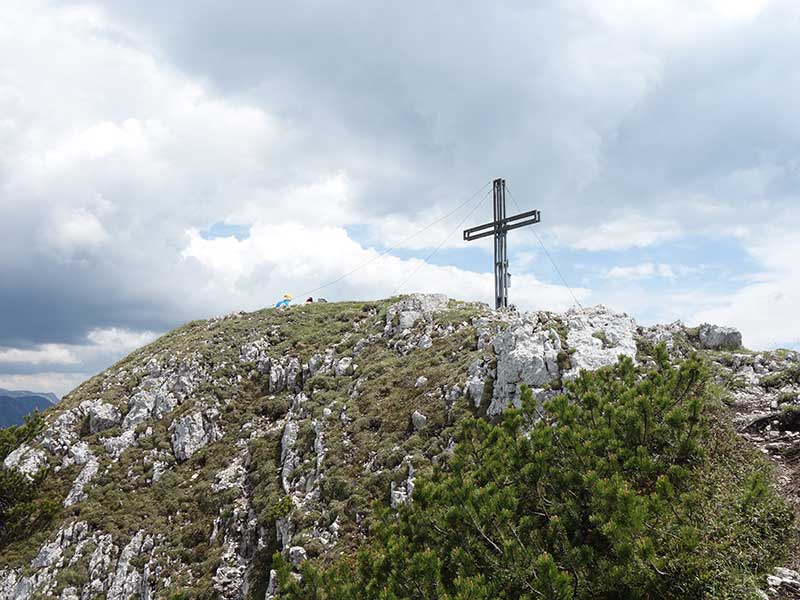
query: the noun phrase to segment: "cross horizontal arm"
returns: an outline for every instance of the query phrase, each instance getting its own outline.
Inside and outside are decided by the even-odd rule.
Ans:
[[[540,222],[540,213],[537,209],[506,218],[501,222],[494,222],[488,223],[468,229],[464,231],[464,240],[470,241],[490,236],[495,234],[496,229],[507,231]],[[519,222],[524,219],[526,221]]]

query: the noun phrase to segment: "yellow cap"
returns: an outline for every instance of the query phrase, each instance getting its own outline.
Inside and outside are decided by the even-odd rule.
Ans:
[[[293,298],[291,294],[288,293],[284,295],[284,299],[289,300],[291,300]]]

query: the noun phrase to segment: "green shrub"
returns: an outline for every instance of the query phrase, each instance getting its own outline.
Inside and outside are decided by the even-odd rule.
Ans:
[[[17,471],[5,469],[2,465],[3,460],[19,446],[33,439],[43,429],[44,421],[37,411],[31,417],[26,417],[23,426],[14,426],[0,430],[0,548],[11,542],[28,536],[50,523],[59,510],[61,504],[47,498],[41,498],[39,492],[48,474],[46,468],[32,481]]]
[[[529,390],[523,394],[523,410],[509,410],[497,425],[476,418],[465,421],[453,458],[447,466],[419,480],[412,503],[396,515],[384,508],[358,558],[342,558],[326,567],[304,564],[302,582],[294,579],[285,560],[274,557],[284,599],[398,599],[411,598],[474,599],[631,599],[756,598],[755,578],[771,569],[783,553],[793,520],[792,512],[765,481],[762,460],[721,422],[706,366],[694,356],[675,369],[669,364],[663,346],[656,349],[657,369],[642,375],[625,356],[616,366],[582,375],[567,386],[566,393],[538,408]]]
[[[769,374],[761,380],[762,386],[768,389],[781,387],[786,385],[800,383],[800,365],[794,365],[784,370]]]

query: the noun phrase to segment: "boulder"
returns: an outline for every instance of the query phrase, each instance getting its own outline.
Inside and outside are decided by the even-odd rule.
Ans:
[[[76,478],[70,491],[63,503],[65,507],[69,507],[79,502],[83,501],[86,497],[85,488],[92,481],[98,470],[100,462],[91,454],[84,467]]]
[[[353,361],[352,357],[343,357],[336,363],[335,370],[335,374],[338,376],[348,376],[353,374],[354,370]]]
[[[202,447],[220,438],[221,434],[217,429],[211,418],[214,415],[202,413],[198,411],[183,417],[171,425],[172,431],[171,441],[174,455],[178,462],[184,462]]]
[[[7,469],[13,469],[25,475],[28,479],[32,480],[40,470],[46,466],[47,462],[47,458],[44,452],[27,444],[23,444],[7,456],[4,461],[3,466]]]
[[[539,330],[538,317],[534,314],[522,314],[502,333],[497,336],[494,341],[495,353],[497,357],[497,371],[493,399],[487,410],[488,416],[496,416],[505,410],[509,405],[520,406],[520,387],[524,384],[535,390],[542,390],[559,378],[558,355],[562,349],[559,335],[553,330]],[[474,384],[472,392],[477,395],[479,386]]]
[[[89,419],[89,428],[91,433],[98,433],[119,425],[122,419],[120,411],[112,405],[102,402],[89,402],[83,403]]]
[[[564,316],[567,322],[567,344],[572,352],[570,359],[571,368],[564,375],[564,379],[575,379],[581,370],[595,370],[616,363],[621,355],[627,356],[635,361],[637,349],[636,342],[636,324],[634,319],[623,313],[616,313],[601,305],[583,309],[575,308],[569,310]]]
[[[411,416],[412,424],[415,431],[419,431],[425,428],[427,423],[427,418],[424,414],[420,412],[415,410]]]
[[[742,336],[740,332],[734,328],[724,327],[704,323],[699,326],[698,333],[698,337],[703,348],[715,350],[739,350],[742,346]]]
[[[393,335],[412,328],[421,320],[432,320],[434,313],[444,310],[449,306],[449,298],[443,294],[413,294],[396,303],[387,309],[385,335]]]
[[[289,549],[289,558],[291,562],[294,566],[299,568],[307,559],[307,553],[304,547],[298,546],[294,546]]]

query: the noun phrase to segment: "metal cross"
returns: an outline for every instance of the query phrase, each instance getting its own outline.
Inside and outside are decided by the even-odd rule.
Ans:
[[[540,222],[540,213],[537,209],[506,218],[505,194],[506,184],[505,179],[495,179],[493,183],[494,211],[494,221],[489,223],[468,229],[464,231],[464,240],[470,241],[493,235],[495,242],[494,247],[495,279],[495,308],[503,308],[508,306],[508,290],[510,286],[510,275],[508,271],[507,244],[506,235],[508,231]]]

